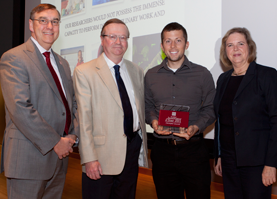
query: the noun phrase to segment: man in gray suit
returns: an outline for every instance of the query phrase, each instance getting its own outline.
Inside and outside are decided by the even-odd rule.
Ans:
[[[3,140],[1,160],[1,172],[5,171],[5,175],[7,178],[8,197],[16,199],[36,199],[61,198],[66,175],[69,153],[73,151],[72,147],[79,135],[78,125],[76,117],[77,110],[70,69],[67,62],[53,51],[51,47],[59,35],[59,27],[60,15],[55,6],[48,4],[40,4],[32,10],[29,22],[29,26],[31,33],[31,38],[25,43],[4,53],[1,59],[0,66],[0,77],[2,90],[5,103],[6,117],[6,127]]]

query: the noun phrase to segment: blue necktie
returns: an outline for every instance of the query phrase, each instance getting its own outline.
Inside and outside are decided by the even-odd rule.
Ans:
[[[119,68],[121,67],[118,65],[114,65],[115,75],[119,92],[121,99],[123,109],[124,113],[124,132],[127,137],[129,141],[131,141],[134,135],[133,130],[133,114],[131,105],[127,91],[123,81],[120,75]]]

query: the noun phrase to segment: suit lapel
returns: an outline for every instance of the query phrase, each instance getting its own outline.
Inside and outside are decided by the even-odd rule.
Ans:
[[[246,87],[248,85],[255,75],[255,67],[256,63],[254,62],[252,62],[249,66],[248,70],[247,71],[240,84],[235,96],[234,99],[235,100]],[[223,82],[218,82],[218,88],[217,88],[219,92],[217,104],[215,108],[216,108],[216,112],[218,112],[220,103],[222,99],[223,95],[225,92],[226,87],[228,83],[232,73],[235,70],[231,69],[233,70],[228,71],[221,81]]]
[[[61,77],[63,86],[65,91],[67,100],[69,105],[72,104],[72,100],[70,96],[71,96],[69,89],[68,83],[66,75],[64,68],[63,64],[62,66],[62,62],[59,58],[56,53],[52,51],[52,52],[54,56],[59,72]],[[70,106],[69,106],[70,108],[72,107]]]
[[[118,88],[116,84],[109,68],[104,58],[104,57],[103,53],[97,60],[96,68],[98,73],[98,74],[104,83],[107,87],[109,91],[115,100],[122,110],[122,105],[119,93]]]
[[[30,38],[26,43],[27,47],[25,52],[29,58],[33,61],[34,65],[38,68],[45,78],[47,82],[60,101],[62,102],[62,100],[59,92],[55,82],[51,73],[43,57],[41,56],[43,56],[39,51],[33,42],[32,42]]]
[[[139,111],[141,106],[140,105],[140,101],[138,95],[140,95],[140,94],[139,91],[140,93],[139,86],[140,88],[139,82],[141,81],[137,81],[137,71],[132,68],[133,67],[135,67],[131,65],[126,62],[125,62],[128,73],[134,90],[135,100],[137,110]]]
[[[230,70],[227,72],[226,73],[224,77],[220,80],[222,82],[218,82],[217,89],[219,93],[218,96],[218,100],[216,106],[216,113],[218,113],[220,104],[221,101],[224,93],[225,93],[226,87],[228,83],[230,78],[233,71],[233,70],[234,69]]]
[[[255,71],[255,64],[256,66],[255,62],[254,62],[250,63],[250,64],[244,77],[243,78],[241,83],[237,91],[234,99],[236,99],[240,94],[246,87],[250,82],[253,79]]]

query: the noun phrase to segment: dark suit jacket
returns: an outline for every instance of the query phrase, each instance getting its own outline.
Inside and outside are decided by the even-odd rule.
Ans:
[[[54,173],[58,159],[58,157],[53,148],[59,141],[61,136],[63,136],[66,119],[65,108],[54,80],[41,54],[33,42],[29,39],[27,42],[4,53],[1,59],[0,66],[0,74],[1,86],[6,108],[6,127],[3,140],[1,162],[1,173],[5,168],[5,175],[10,178],[44,180],[50,179]],[[73,84],[70,69],[67,62],[57,54],[53,52],[62,80],[71,114],[72,122],[68,133],[79,135],[78,123],[76,117],[77,111],[77,106],[74,95]],[[63,158],[64,171],[66,172],[68,158]]]
[[[249,67],[240,85],[233,101],[232,108],[234,126],[235,146],[237,162],[237,166],[247,166],[264,165],[277,167],[277,73],[275,69],[259,65],[255,62],[251,62]],[[220,117],[218,113],[221,100],[226,88],[228,82],[233,71],[233,69],[220,75],[217,84],[216,95],[214,101],[214,107],[217,120],[215,127],[215,137],[214,141],[215,145],[215,159],[217,162],[217,159],[220,154],[220,147],[219,136],[221,132],[219,123]]]

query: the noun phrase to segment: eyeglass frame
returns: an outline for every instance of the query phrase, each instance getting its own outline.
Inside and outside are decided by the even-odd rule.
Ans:
[[[122,35],[117,35],[111,34],[107,35],[105,34],[100,35],[103,37],[105,37],[105,36],[109,38],[114,42],[118,41],[117,40],[118,37],[120,41],[123,42],[127,42],[129,38],[129,37]],[[113,38],[112,40],[111,36],[115,36],[114,40]],[[126,38],[126,39],[125,41],[122,37]]]
[[[52,25],[55,26],[60,26],[58,25],[62,22],[61,21],[57,19],[51,20],[46,19],[42,18],[40,19],[31,19],[32,21],[36,20],[40,23],[38,24],[44,25],[48,25],[48,24],[50,21]],[[47,23],[44,24],[40,21],[45,20]],[[54,21],[58,21],[57,25],[53,24]]]

